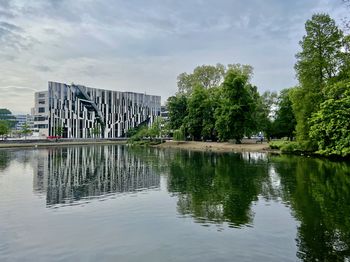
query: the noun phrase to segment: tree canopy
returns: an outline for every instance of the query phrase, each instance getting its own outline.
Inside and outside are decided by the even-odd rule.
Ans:
[[[302,50],[296,55],[297,61],[295,67],[300,86],[292,92],[291,97],[295,114],[297,121],[296,131],[298,140],[309,140],[309,119],[313,113],[317,111],[324,98],[324,87],[336,76],[340,69],[342,64],[341,53],[343,33],[336,25],[334,20],[327,14],[314,14],[311,19],[306,22],[305,26],[306,34],[300,42]]]

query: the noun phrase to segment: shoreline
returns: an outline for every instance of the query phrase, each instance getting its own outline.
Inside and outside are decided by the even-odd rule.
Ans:
[[[182,149],[196,151],[219,152],[257,152],[266,153],[270,152],[279,153],[279,150],[273,150],[269,148],[269,144],[266,142],[260,143],[256,143],[255,140],[249,140],[247,139],[242,141],[242,144],[236,144],[228,142],[212,142],[190,141],[167,141],[161,144],[153,146],[151,147],[162,148],[167,148]]]
[[[190,141],[176,141],[168,140],[161,144],[150,146],[155,148],[170,149],[178,149],[195,151],[208,152],[248,152],[271,153],[280,153],[280,150],[270,149],[267,142],[260,143],[256,143],[256,140],[250,139],[244,139],[241,144],[235,144],[231,142],[212,142]],[[61,140],[57,141],[49,141],[45,140],[41,141],[35,140],[36,141],[26,140],[20,141],[7,141],[4,143],[0,143],[0,149],[23,148],[36,148],[55,147],[59,146],[82,145],[96,145],[119,144],[127,144],[127,140],[79,140],[67,141]]]
[[[60,140],[56,142],[57,141],[49,141],[45,140],[41,141],[35,140],[36,141],[24,140],[19,141],[14,140],[13,143],[9,141],[5,141],[7,142],[2,144],[0,140],[0,149],[22,148],[39,148],[49,147],[76,145],[85,145],[106,144],[125,144],[128,142],[125,140],[97,140],[93,141],[85,140],[68,141]]]

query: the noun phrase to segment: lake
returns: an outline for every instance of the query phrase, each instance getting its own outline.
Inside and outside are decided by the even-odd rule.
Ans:
[[[301,156],[271,155],[260,153],[217,153],[145,148],[134,148],[121,145],[55,147],[43,149],[0,150],[0,261],[279,261],[350,261],[350,164]]]

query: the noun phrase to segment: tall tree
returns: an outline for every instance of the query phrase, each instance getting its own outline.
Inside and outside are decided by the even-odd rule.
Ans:
[[[290,99],[290,93],[292,89],[283,89],[280,93],[278,97],[278,108],[276,112],[276,116],[275,120],[273,124],[274,135],[278,137],[279,138],[284,137],[288,137],[291,141],[294,136],[296,122],[294,114],[292,107],[292,103]]]
[[[255,129],[253,129],[253,133],[257,133],[261,131],[263,132],[265,136],[268,140],[271,138],[272,132],[272,122],[274,115],[274,111],[276,107],[277,103],[277,93],[275,92],[266,91],[261,95],[255,91],[255,95],[253,96],[255,104],[255,110],[253,114],[253,123],[255,123]]]
[[[213,133],[215,120],[214,119],[214,109],[208,92],[210,91],[199,85],[193,89],[192,94],[189,99],[188,104],[188,114],[185,120],[187,129],[189,133],[194,140],[199,140],[204,139],[211,138]]]
[[[326,14],[314,14],[311,19],[306,22],[305,26],[306,34],[300,43],[303,50],[296,55],[297,61],[295,67],[300,86],[294,90],[291,95],[294,110],[297,121],[297,138],[300,140],[309,140],[309,119],[312,113],[317,111],[321,102],[324,100],[324,87],[331,79],[337,75],[341,66],[342,31],[336,26],[335,21]]]
[[[225,74],[225,68],[222,64],[218,64],[215,66],[209,65],[205,65],[199,66],[194,69],[193,73],[189,74],[185,73],[181,73],[177,78],[177,82],[178,88],[180,93],[191,94],[194,88],[199,85],[207,89],[219,86],[222,82]]]
[[[178,129],[183,125],[184,121],[184,119],[188,113],[187,108],[188,100],[186,95],[178,93],[177,95],[169,97],[167,101],[167,105],[169,120],[169,127],[174,130]]]
[[[248,76],[242,73],[234,70],[228,70],[223,84],[222,99],[219,106],[216,111],[216,124],[215,126],[220,140],[236,139],[236,143],[240,143],[245,133],[245,128],[251,121],[253,109],[253,101],[249,88]]]

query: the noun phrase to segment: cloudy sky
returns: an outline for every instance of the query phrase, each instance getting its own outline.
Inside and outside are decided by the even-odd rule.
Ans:
[[[41,0],[23,1],[0,0],[0,108],[6,107],[15,113],[29,113],[33,103],[33,93],[38,90],[46,90],[48,81],[81,84],[98,88],[125,91],[130,91],[161,95],[163,102],[177,91],[176,76],[183,72],[191,72],[197,65],[222,63],[226,64],[233,63],[250,64],[255,68],[253,82],[261,91],[270,90],[279,90],[296,84],[294,69],[295,54],[299,49],[298,43],[304,33],[304,23],[314,12],[327,12],[341,24],[341,19],[347,14],[341,0],[158,0]]]

